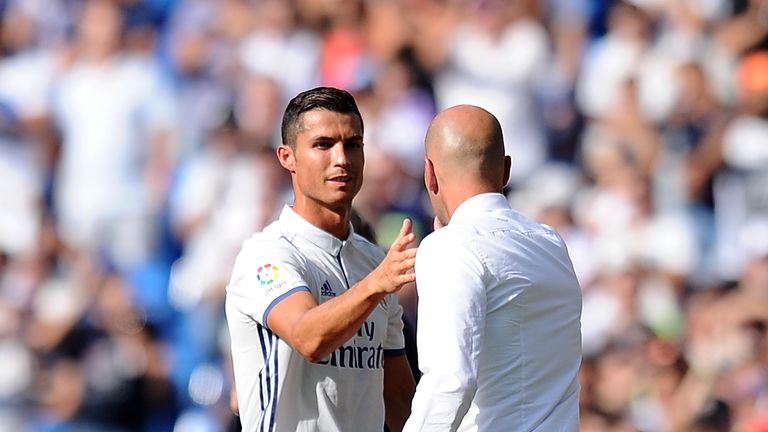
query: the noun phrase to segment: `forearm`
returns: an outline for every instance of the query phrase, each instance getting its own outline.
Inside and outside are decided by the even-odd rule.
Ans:
[[[413,240],[410,220],[406,219],[399,235],[384,260],[363,279],[341,294],[318,305],[315,298],[306,290],[293,293],[277,302],[265,318],[269,327],[307,359],[312,362],[321,361],[347,341],[359,330],[367,318],[387,294],[397,292],[403,285],[414,282],[413,268],[415,250],[405,249]]]
[[[386,358],[384,364],[384,396],[386,419],[386,424],[391,432],[398,432],[402,430],[411,412],[411,404],[415,389],[415,381],[408,361],[405,355]]]
[[[306,311],[295,323],[292,330],[295,347],[310,361],[315,362],[323,359],[353,336],[384,297],[384,293],[377,292],[365,278],[346,292],[317,306]]]

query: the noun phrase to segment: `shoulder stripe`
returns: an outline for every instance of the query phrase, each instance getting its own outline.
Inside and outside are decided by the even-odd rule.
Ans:
[[[268,327],[267,318],[269,313],[274,306],[281,301],[287,297],[295,293],[300,291],[304,291],[311,292],[307,286],[300,286],[291,289],[277,297],[273,300],[265,310],[262,319],[262,324],[266,327]]]

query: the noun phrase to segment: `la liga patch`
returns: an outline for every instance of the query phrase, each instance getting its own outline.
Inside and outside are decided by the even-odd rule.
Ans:
[[[274,265],[269,264],[265,264],[259,267],[257,271],[257,278],[259,282],[262,286],[271,285],[279,279],[278,267]]]

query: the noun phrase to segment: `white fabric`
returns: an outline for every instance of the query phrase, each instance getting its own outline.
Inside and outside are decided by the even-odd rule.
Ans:
[[[126,58],[117,58],[112,64],[101,66],[82,62],[74,66],[61,80],[58,86],[56,98],[57,119],[62,130],[63,140],[59,178],[60,185],[57,202],[63,217],[84,221],[138,212],[145,201],[142,164],[147,152],[147,143],[153,131],[171,129],[170,114],[161,111],[165,95],[160,92],[157,77],[149,64]]]
[[[40,222],[40,212],[39,208],[43,193],[45,173],[41,155],[42,146],[35,140],[23,134],[11,133],[0,133],[0,200],[4,208],[0,215],[0,249],[11,254],[29,254],[37,247]],[[55,73],[55,62],[51,52],[43,50],[30,50],[0,59],[0,104],[10,110],[17,119],[24,120],[48,114],[51,84]]]
[[[716,250],[719,276],[726,280],[737,280],[743,272],[748,261],[765,253],[768,243],[763,233],[768,231],[768,175],[768,121],[755,117],[743,115],[735,118],[723,133],[723,156],[726,166],[717,173],[714,183],[716,238]]]
[[[457,208],[449,225],[430,235],[421,242],[416,260],[417,287],[419,296],[417,335],[419,367],[423,375],[418,385],[405,431],[577,431],[579,426],[579,385],[577,377],[581,359],[581,339],[580,328],[581,292],[563,241],[553,229],[534,222],[512,209],[502,194],[482,194],[467,200]]]
[[[42,196],[43,183],[40,171],[24,147],[25,142],[9,143],[0,138],[0,199],[3,209],[0,213],[0,250],[13,255],[22,255],[30,253],[37,247],[41,219],[39,207],[39,202]]]
[[[384,426],[383,375],[382,363],[384,355],[403,353],[402,311],[396,294],[387,296],[366,320],[358,333],[323,361],[310,363],[267,327],[266,320],[272,306],[298,290],[308,290],[319,304],[341,294],[368,274],[383,258],[383,251],[353,232],[344,242],[312,225],[299,216],[289,207],[285,207],[278,221],[246,241],[236,261],[231,280],[227,288],[226,311],[231,339],[235,381],[243,430],[304,431],[382,431]]]
[[[55,117],[62,134],[61,156],[58,162],[56,177],[57,188],[54,202],[62,235],[70,243],[93,250],[101,248],[108,251],[112,258],[121,261],[118,266],[131,266],[148,257],[153,240],[152,202],[146,176],[147,164],[152,153],[150,146],[154,137],[166,134],[171,144],[176,130],[176,107],[174,97],[163,84],[157,64],[149,58],[119,55],[104,63],[98,64],[82,60],[74,64],[58,81],[55,88],[54,103]]]
[[[590,117],[601,118],[607,116],[616,105],[617,98],[621,87],[626,81],[634,77],[638,66],[641,62],[643,53],[643,47],[634,41],[609,34],[591,44],[583,58],[582,72],[579,76],[576,88],[576,102],[581,111]]]
[[[284,95],[294,95],[318,84],[319,80],[318,72],[320,61],[320,41],[314,32],[296,30],[281,34],[277,32],[257,31],[245,38],[238,48],[240,59],[245,69],[250,73],[266,76],[279,82]]]
[[[271,154],[268,162],[265,156],[240,153],[225,156],[210,149],[194,156],[180,171],[178,186],[171,202],[172,219],[175,226],[195,225],[185,238],[185,248],[183,256],[172,265],[169,287],[169,298],[172,304],[182,310],[190,310],[213,293],[220,290],[222,284],[228,281],[237,254],[244,238],[248,238],[250,234],[263,229],[267,221],[273,219],[280,206],[271,203],[267,189],[273,187],[275,182],[266,178],[271,173],[266,163],[275,163]],[[279,204],[285,203],[288,199],[282,199]]]
[[[41,50],[23,51],[0,62],[0,99],[11,106],[19,117],[30,117],[47,115],[49,108],[50,89],[56,70],[56,63],[52,52]]]
[[[768,145],[765,144],[768,137],[768,121],[763,118],[750,116],[739,116],[733,121],[724,134],[723,141],[723,157],[728,164],[736,168],[746,170],[758,170],[768,167]]]
[[[511,183],[521,182],[537,169],[546,157],[546,142],[541,122],[533,115],[535,111],[534,94],[537,90],[546,65],[549,52],[547,32],[539,23],[531,20],[520,20],[510,24],[497,38],[487,34],[477,26],[466,24],[458,27],[451,43],[448,63],[444,69],[435,76],[435,98],[439,110],[460,104],[472,104],[483,107],[496,115],[501,125],[505,139],[505,152],[513,158],[514,168],[511,175]]]

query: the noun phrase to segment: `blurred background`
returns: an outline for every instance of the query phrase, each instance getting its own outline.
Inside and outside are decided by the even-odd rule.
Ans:
[[[432,213],[422,187],[423,135],[435,111],[460,103],[479,104],[500,118],[513,168],[506,194],[515,208],[556,228],[566,239],[583,291],[582,431],[768,431],[768,7],[763,0],[0,0],[0,431],[237,431],[229,405],[231,378],[228,337],[223,311],[224,288],[241,241],[268,223],[291,197],[290,182],[274,156],[282,110],[294,94],[317,85],[339,86],[354,93],[365,120],[366,181],[354,205],[386,249],[405,214],[415,219],[419,237],[430,233]],[[414,319],[412,305],[405,297],[409,321]]]

